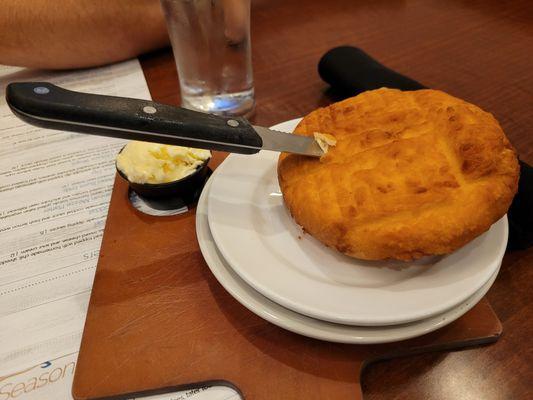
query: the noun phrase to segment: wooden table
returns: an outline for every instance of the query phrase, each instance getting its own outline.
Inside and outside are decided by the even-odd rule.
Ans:
[[[257,124],[268,125],[303,115],[332,101],[317,73],[317,64],[322,54],[332,47],[346,44],[359,46],[386,65],[419,81],[429,87],[441,89],[472,102],[493,113],[497,118],[524,161],[533,164],[533,1],[527,0],[502,2],[498,0],[465,1],[323,0],[257,0],[252,5],[252,39],[257,108],[254,120]],[[431,354],[384,362],[370,366],[363,377],[365,399],[515,399],[533,399],[533,307],[533,249],[506,255],[499,277],[487,295],[504,326],[504,335],[495,345],[453,353]],[[177,76],[170,49],[142,57],[141,61],[154,100],[179,105]]]

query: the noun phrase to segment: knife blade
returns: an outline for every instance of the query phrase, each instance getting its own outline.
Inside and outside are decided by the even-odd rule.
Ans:
[[[15,82],[8,85],[6,91],[6,100],[13,113],[26,122],[41,127],[104,136],[224,151],[245,154],[254,154],[261,150],[267,150],[293,153],[317,157],[325,154],[314,138],[277,131],[264,127],[251,125],[245,118],[217,116],[145,100],[85,93],[68,90],[46,82]]]

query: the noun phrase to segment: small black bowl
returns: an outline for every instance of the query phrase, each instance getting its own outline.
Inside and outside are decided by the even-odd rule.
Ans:
[[[144,183],[137,183],[129,181],[125,173],[120,170],[115,161],[115,164],[117,171],[122,178],[127,181],[131,189],[135,191],[140,196],[151,199],[178,198],[182,198],[185,200],[192,200],[198,192],[198,189],[202,188],[208,176],[209,169],[208,164],[211,158],[209,158],[198,166],[196,170],[190,174],[178,180],[170,182],[158,184]]]

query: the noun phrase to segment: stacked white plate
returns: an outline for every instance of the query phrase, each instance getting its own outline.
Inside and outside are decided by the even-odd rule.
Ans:
[[[471,309],[486,293],[497,276],[507,243],[508,229],[506,216],[495,223],[490,230],[454,253],[443,257],[426,258],[415,262],[371,262],[349,258],[323,245],[302,231],[285,208],[278,184],[276,170],[278,153],[261,152],[254,156],[230,155],[215,171],[204,189],[197,208],[197,234],[201,250],[211,271],[229,293],[251,311],[274,324],[302,335],[324,340],[347,343],[382,343],[406,339],[428,333],[450,323]],[[291,120],[272,128],[291,133],[299,120]]]

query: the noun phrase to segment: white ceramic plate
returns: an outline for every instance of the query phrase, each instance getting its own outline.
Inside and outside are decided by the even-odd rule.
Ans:
[[[402,324],[431,317],[457,306],[478,291],[498,269],[506,247],[508,230],[506,217],[495,223],[490,230],[454,253],[444,257],[428,258],[413,263],[395,262],[368,262],[347,257],[325,246],[303,232],[290,216],[283,203],[276,174],[277,152],[261,152],[253,156],[231,154],[213,173],[208,205],[208,219],[211,232],[223,257],[238,275],[258,292],[284,307],[316,319],[338,323],[362,326],[372,326]],[[291,121],[273,127],[279,130],[292,131],[298,121]]]
[[[297,313],[283,307],[263,296],[248,285],[236,274],[219,253],[209,228],[207,213],[208,192],[211,180],[204,189],[197,206],[196,223],[197,236],[202,253],[211,271],[222,286],[238,301],[244,306],[257,315],[274,324],[288,330],[305,336],[328,341],[344,343],[363,344],[384,343],[402,340],[426,334],[450,323],[464,314],[478,303],[491,286],[497,276],[498,268],[484,285],[471,297],[457,306],[439,315],[409,324],[377,327],[363,327],[337,324],[311,318]]]

